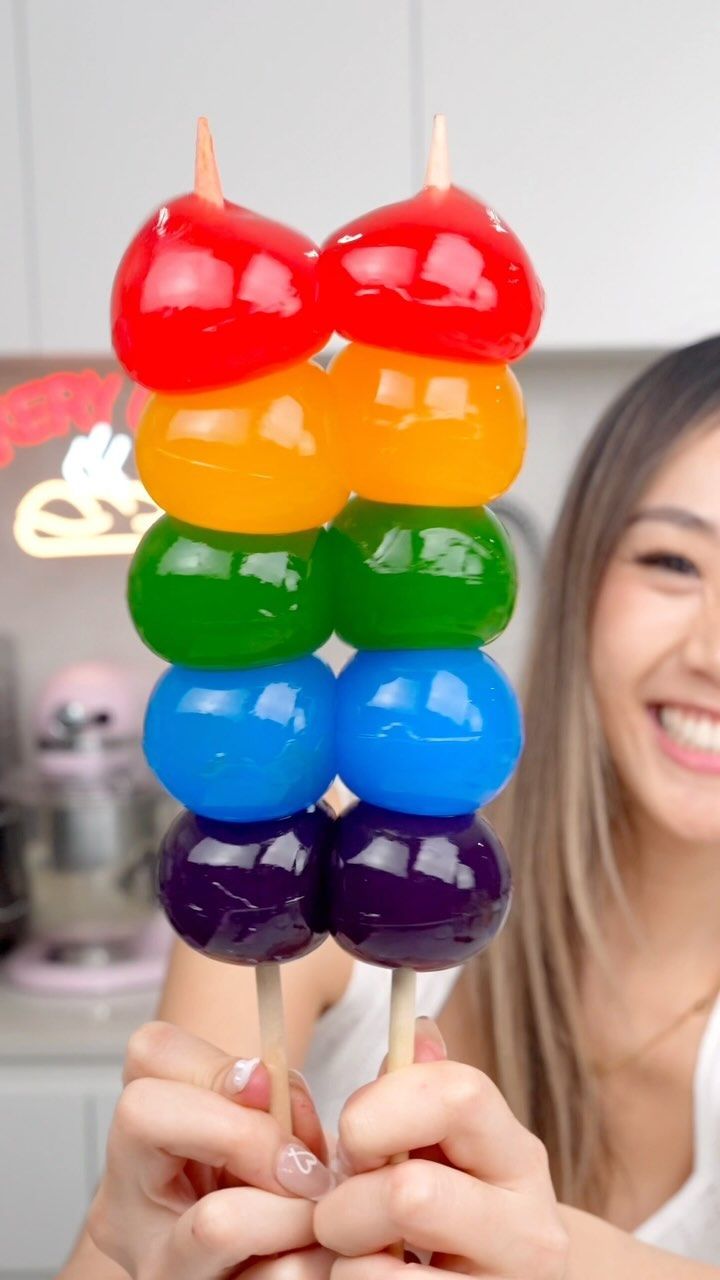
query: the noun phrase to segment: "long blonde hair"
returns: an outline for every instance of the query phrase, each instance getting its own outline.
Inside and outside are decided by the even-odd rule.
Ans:
[[[606,565],[642,492],[678,443],[720,413],[720,339],[713,338],[662,358],[640,376],[606,411],[579,458],[549,547],[525,686],[526,749],[514,780],[487,813],[505,842],[512,865],[515,888],[513,907],[503,933],[476,963],[486,1066],[521,1122],[541,1137],[548,1150],[556,1191],[564,1202],[601,1212],[613,1156],[603,1126],[596,1084],[584,1043],[580,987],[584,956],[590,952],[604,963],[601,908],[609,893],[623,903],[622,884],[616,859],[616,840],[625,818],[622,789],[606,747],[590,681],[588,650],[594,604]]]

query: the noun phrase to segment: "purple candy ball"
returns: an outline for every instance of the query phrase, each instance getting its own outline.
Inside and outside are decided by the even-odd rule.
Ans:
[[[406,967],[419,971],[441,970],[459,965],[486,948],[505,923],[511,899],[511,876],[508,861],[499,839],[488,823],[474,814],[453,818],[412,816],[359,802],[336,821],[334,846],[330,866],[330,931],[344,949],[363,961],[390,968]]]
[[[173,928],[192,947],[218,960],[245,965],[287,961],[308,954],[322,942],[328,932],[327,867],[333,840],[334,814],[321,803],[285,818],[253,823],[235,823],[208,819],[184,810],[167,831],[160,850],[158,877],[159,900]]]

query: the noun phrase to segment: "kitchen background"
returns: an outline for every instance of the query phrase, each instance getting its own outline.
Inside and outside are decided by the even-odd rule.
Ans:
[[[196,116],[209,115],[227,196],[297,226],[319,239],[361,210],[404,197],[421,185],[433,111],[447,112],[454,180],[491,200],[527,246],[548,293],[546,320],[537,347],[519,369],[531,419],[527,464],[509,498],[508,518],[520,550],[523,603],[496,654],[517,677],[537,586],[535,546],[550,528],[572,463],[597,414],[620,387],[661,350],[715,332],[720,326],[720,9],[715,0],[604,0],[516,0],[501,6],[481,0],[60,0],[0,0],[0,136],[3,182],[0,209],[0,769],[21,762],[25,773],[13,784],[28,823],[32,889],[41,883],[31,857],[53,870],[34,904],[34,930],[53,893],[66,898],[69,871],[88,912],[94,869],[82,863],[90,836],[78,825],[77,786],[89,788],[114,851],[137,839],[126,823],[135,792],[109,795],[99,779],[49,782],[37,769],[38,704],[48,680],[69,663],[110,662],[126,668],[140,703],[160,667],[130,628],[123,597],[135,507],[115,512],[93,555],[80,555],[71,527],[42,523],[46,482],[64,482],[78,499],[108,448],[102,433],[68,457],[73,441],[109,418],[117,437],[132,434],[131,387],[112,383],[107,316],[111,277],[135,227],[161,199],[191,186]],[[126,1034],[152,1010],[153,990],[117,996],[102,991],[103,957],[94,956],[95,996],[23,994],[6,966],[0,985],[0,1142],[6,1173],[0,1203],[0,1278],[34,1280],[54,1274],[72,1240],[100,1167]],[[72,393],[85,418],[71,428],[65,398]],[[57,372],[72,372],[76,381],[33,384]],[[131,693],[113,690],[118,716]]]

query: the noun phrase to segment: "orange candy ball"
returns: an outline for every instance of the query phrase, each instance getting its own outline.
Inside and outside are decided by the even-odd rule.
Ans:
[[[475,506],[491,502],[510,487],[522,464],[526,440],[526,420],[520,385],[506,364],[471,363],[433,358],[352,343],[335,356],[329,371],[338,408],[333,427],[346,486],[365,498],[379,502],[414,505]]]
[[[203,529],[255,534],[294,532],[322,525],[339,511],[348,498],[331,431],[331,403],[326,372],[312,363],[301,363],[287,369],[228,388],[194,394],[152,396],[137,428],[136,457],[139,476],[154,501],[172,517]]]

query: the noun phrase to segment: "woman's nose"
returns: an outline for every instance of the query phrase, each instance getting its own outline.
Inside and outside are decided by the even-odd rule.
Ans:
[[[688,665],[699,674],[703,674],[720,684],[720,595],[705,599],[702,608],[695,617],[685,645],[685,655]]]

